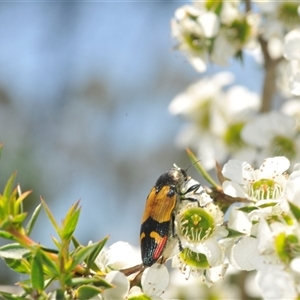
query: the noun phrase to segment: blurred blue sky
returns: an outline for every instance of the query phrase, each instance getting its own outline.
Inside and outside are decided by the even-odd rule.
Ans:
[[[5,182],[11,172],[18,169],[18,182],[27,189],[34,188],[35,207],[39,202],[39,195],[42,194],[58,220],[62,218],[71,204],[81,198],[82,214],[76,234],[82,243],[87,243],[90,239],[98,240],[110,233],[110,244],[121,239],[138,246],[140,222],[147,195],[159,175],[170,168],[174,162],[183,167],[187,167],[189,162],[184,151],[175,148],[174,139],[182,121],[168,114],[167,107],[172,98],[200,77],[192,68],[181,54],[172,49],[174,45],[170,32],[170,21],[177,7],[183,6],[184,2],[156,2],[1,2],[0,7],[0,90],[0,140],[4,142],[1,164],[1,182]],[[244,66],[235,64],[228,68],[237,74],[237,83],[247,85],[251,90],[258,91],[262,77],[260,70],[253,62],[252,57],[245,57]],[[32,236],[47,246],[52,246],[50,237],[54,232],[43,213]],[[220,68],[212,67],[208,73],[219,72]],[[245,74],[242,69],[250,66],[249,72]]]

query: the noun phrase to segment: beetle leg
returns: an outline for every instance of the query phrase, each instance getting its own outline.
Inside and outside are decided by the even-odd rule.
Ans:
[[[171,237],[175,237],[177,234],[175,232],[175,218],[174,214],[172,214],[171,219]]]
[[[198,184],[196,184],[192,186],[182,195],[184,195],[188,193],[196,190],[202,185]]]
[[[182,193],[182,196],[184,196],[189,193],[193,191],[195,191],[202,185],[198,184],[194,184],[196,185],[191,186],[186,192]],[[198,206],[199,207],[200,207],[200,203],[199,202],[196,198],[190,197],[182,197],[182,200],[186,200],[192,202],[197,202]],[[199,193],[201,194],[205,191],[204,190]]]

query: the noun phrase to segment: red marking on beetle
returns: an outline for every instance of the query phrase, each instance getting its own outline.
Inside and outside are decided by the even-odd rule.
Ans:
[[[155,250],[153,254],[153,259],[156,260],[159,258],[162,253],[163,250],[166,244],[168,237],[169,236],[164,236],[159,243]]]

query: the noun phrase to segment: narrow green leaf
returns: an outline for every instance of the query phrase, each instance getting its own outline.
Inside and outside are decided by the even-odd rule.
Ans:
[[[64,291],[60,289],[59,289],[57,290],[56,290],[49,294],[50,297],[49,300],[66,299]]]
[[[31,281],[33,288],[34,288],[40,292],[42,292],[44,287],[44,282],[43,263],[42,254],[40,249],[38,247],[32,261],[31,277]]]
[[[74,214],[78,209],[79,201],[78,201],[72,205],[68,211],[63,221],[64,224],[68,223],[70,218],[72,218],[72,217]]]
[[[274,202],[270,202],[259,205],[258,207],[261,208],[271,207],[277,205],[278,203],[278,201],[272,201]]]
[[[61,248],[61,243],[54,237],[52,237],[52,240],[59,251]]]
[[[6,197],[6,199],[9,199],[12,193],[14,181],[15,181],[16,175],[18,173],[14,172],[10,177],[7,182],[4,189],[3,194],[4,197]]]
[[[21,213],[17,215],[15,215],[12,219],[11,217],[11,222],[15,224],[20,224],[18,225],[22,226],[23,221],[26,219],[27,215],[26,211],[25,213]]]
[[[75,248],[76,249],[81,246],[82,246],[77,239],[73,236],[72,237],[72,241]]]
[[[39,204],[34,211],[25,229],[26,235],[28,236],[30,235],[35,224],[41,210],[42,205],[40,204]]]
[[[11,193],[8,199],[8,214],[13,216],[17,215],[17,214],[22,212],[22,208],[17,206],[18,208],[18,210],[15,209],[16,206],[15,205],[17,200],[18,194],[17,188],[14,188]]]
[[[3,220],[6,218],[7,218],[8,213],[7,212],[7,208],[8,202],[6,198],[4,196],[0,195],[0,226],[2,227]]]
[[[53,215],[43,198],[41,198],[42,205],[46,213],[48,218],[51,222],[55,229],[58,235],[60,235],[60,230],[59,226],[56,221]]]
[[[29,262],[25,259],[7,259],[6,257],[5,262],[9,268],[18,273],[26,274],[30,274],[31,272],[31,266]]]
[[[22,203],[27,196],[31,193],[33,192],[31,190],[23,193],[19,196],[17,198],[14,204],[14,210],[15,214],[17,214],[23,211],[23,207]]]
[[[76,298],[80,300],[82,300],[91,299],[95,297],[102,292],[102,290],[96,287],[88,285],[83,285],[79,287],[76,292]]]
[[[13,259],[17,259],[15,260],[21,259],[25,257],[27,257],[31,254],[30,250],[27,249],[21,246],[20,244],[16,243],[12,243],[10,244],[5,245],[1,247],[0,248],[0,257],[4,259],[6,258]]]
[[[2,295],[5,299],[10,300],[28,300],[28,298],[20,296],[18,296],[14,294],[9,293],[1,291],[0,290],[0,295]]]
[[[196,169],[203,177],[208,182],[215,188],[218,190],[222,189],[221,188],[214,180],[205,169],[202,165],[199,160],[190,149],[187,148],[186,150],[189,157],[191,161],[194,165]]]
[[[76,204],[71,207],[66,216],[63,222],[63,227],[61,230],[61,238],[68,241],[69,240],[70,240],[76,228],[78,221],[80,213],[80,208],[77,209],[78,203],[78,201]]]
[[[0,238],[10,239],[13,240],[14,238],[12,235],[5,231],[1,230],[0,231]]]
[[[290,207],[291,211],[298,222],[300,221],[300,208],[298,206],[291,202],[288,202]]]
[[[108,282],[103,278],[100,276],[95,275],[95,276],[92,278],[97,279],[94,283],[93,282],[94,286],[100,287],[104,289],[112,288],[113,286],[112,284]]]
[[[47,275],[51,277],[57,277],[59,274],[59,270],[58,266],[49,256],[48,254],[43,251],[41,251],[41,253],[43,264],[44,270]]]
[[[58,250],[49,248],[42,246],[41,245],[41,249],[45,252],[57,254],[60,252]]]
[[[95,260],[103,248],[106,243],[108,239],[108,237],[105,237],[105,238],[97,243],[95,243],[99,245],[95,247],[95,248],[90,254],[85,261],[88,269],[91,268]]]
[[[81,247],[72,252],[71,256],[73,260],[73,261],[70,267],[69,271],[73,270],[74,267],[80,263],[81,263],[98,247],[98,243],[90,245],[81,248]]]
[[[258,207],[254,206],[246,206],[238,208],[238,210],[243,211],[241,212],[249,213],[253,211],[258,209]]]
[[[71,286],[77,286],[89,284],[92,284],[98,287],[110,288],[114,286],[112,285],[99,276],[95,276],[90,278],[84,277],[80,277],[72,278],[71,282]]]

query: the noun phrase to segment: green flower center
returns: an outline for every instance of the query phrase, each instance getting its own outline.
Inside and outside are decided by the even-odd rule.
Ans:
[[[198,253],[194,252],[187,248],[185,248],[179,255],[180,258],[182,262],[184,262],[186,265],[197,268],[205,269],[209,267],[209,264],[207,259],[205,255],[201,253]]]
[[[277,13],[277,18],[281,21],[286,25],[290,26],[294,26],[297,24],[299,24],[299,16],[297,11],[299,4],[299,3],[295,1],[296,2],[289,1],[291,2],[285,1],[284,1],[278,6]]]
[[[223,5],[223,2],[221,1],[210,0],[206,0],[205,2],[205,6],[207,10],[215,12],[218,15],[220,15]]]
[[[189,241],[194,242],[198,242],[203,241],[210,237],[213,233],[215,229],[214,221],[212,216],[206,211],[202,208],[198,207],[195,207],[188,209],[181,214],[179,218],[180,234],[185,237]]]
[[[128,296],[128,298],[126,299],[131,300],[150,300],[152,299],[148,296],[144,294],[139,294],[141,295],[134,295]]]
[[[277,254],[282,262],[286,263],[290,263],[291,260],[296,257],[299,256],[300,252],[300,246],[298,237],[292,234],[286,234],[285,232],[281,232],[283,233],[278,234],[275,239],[275,249]]]
[[[186,43],[191,50],[199,54],[204,53],[207,47],[207,42],[205,38],[197,34],[188,32],[183,35],[184,42]]]
[[[241,132],[243,128],[245,123],[241,122],[239,123],[231,124],[226,131],[224,135],[224,140],[225,144],[233,150],[237,150],[243,147],[245,144],[241,137]]]
[[[277,199],[280,197],[282,190],[281,186],[273,180],[271,179],[262,179],[255,182],[251,185],[248,187],[250,187],[248,193],[249,195],[257,200],[272,199]]]
[[[231,25],[228,27],[227,34],[227,38],[231,41],[235,43],[236,43],[237,40],[241,46],[242,45],[246,43],[249,38],[251,31],[251,27],[248,23],[246,17],[238,19],[237,19],[233,21]]]
[[[293,159],[296,155],[296,146],[293,140],[284,136],[278,136],[274,137],[271,143],[270,148],[274,156],[285,156],[290,159]]]
[[[203,130],[209,130],[211,125],[211,112],[210,114],[211,108],[211,104],[212,100],[209,98],[202,101],[199,104],[196,109],[197,111],[197,119],[195,120],[199,128],[200,128]]]

